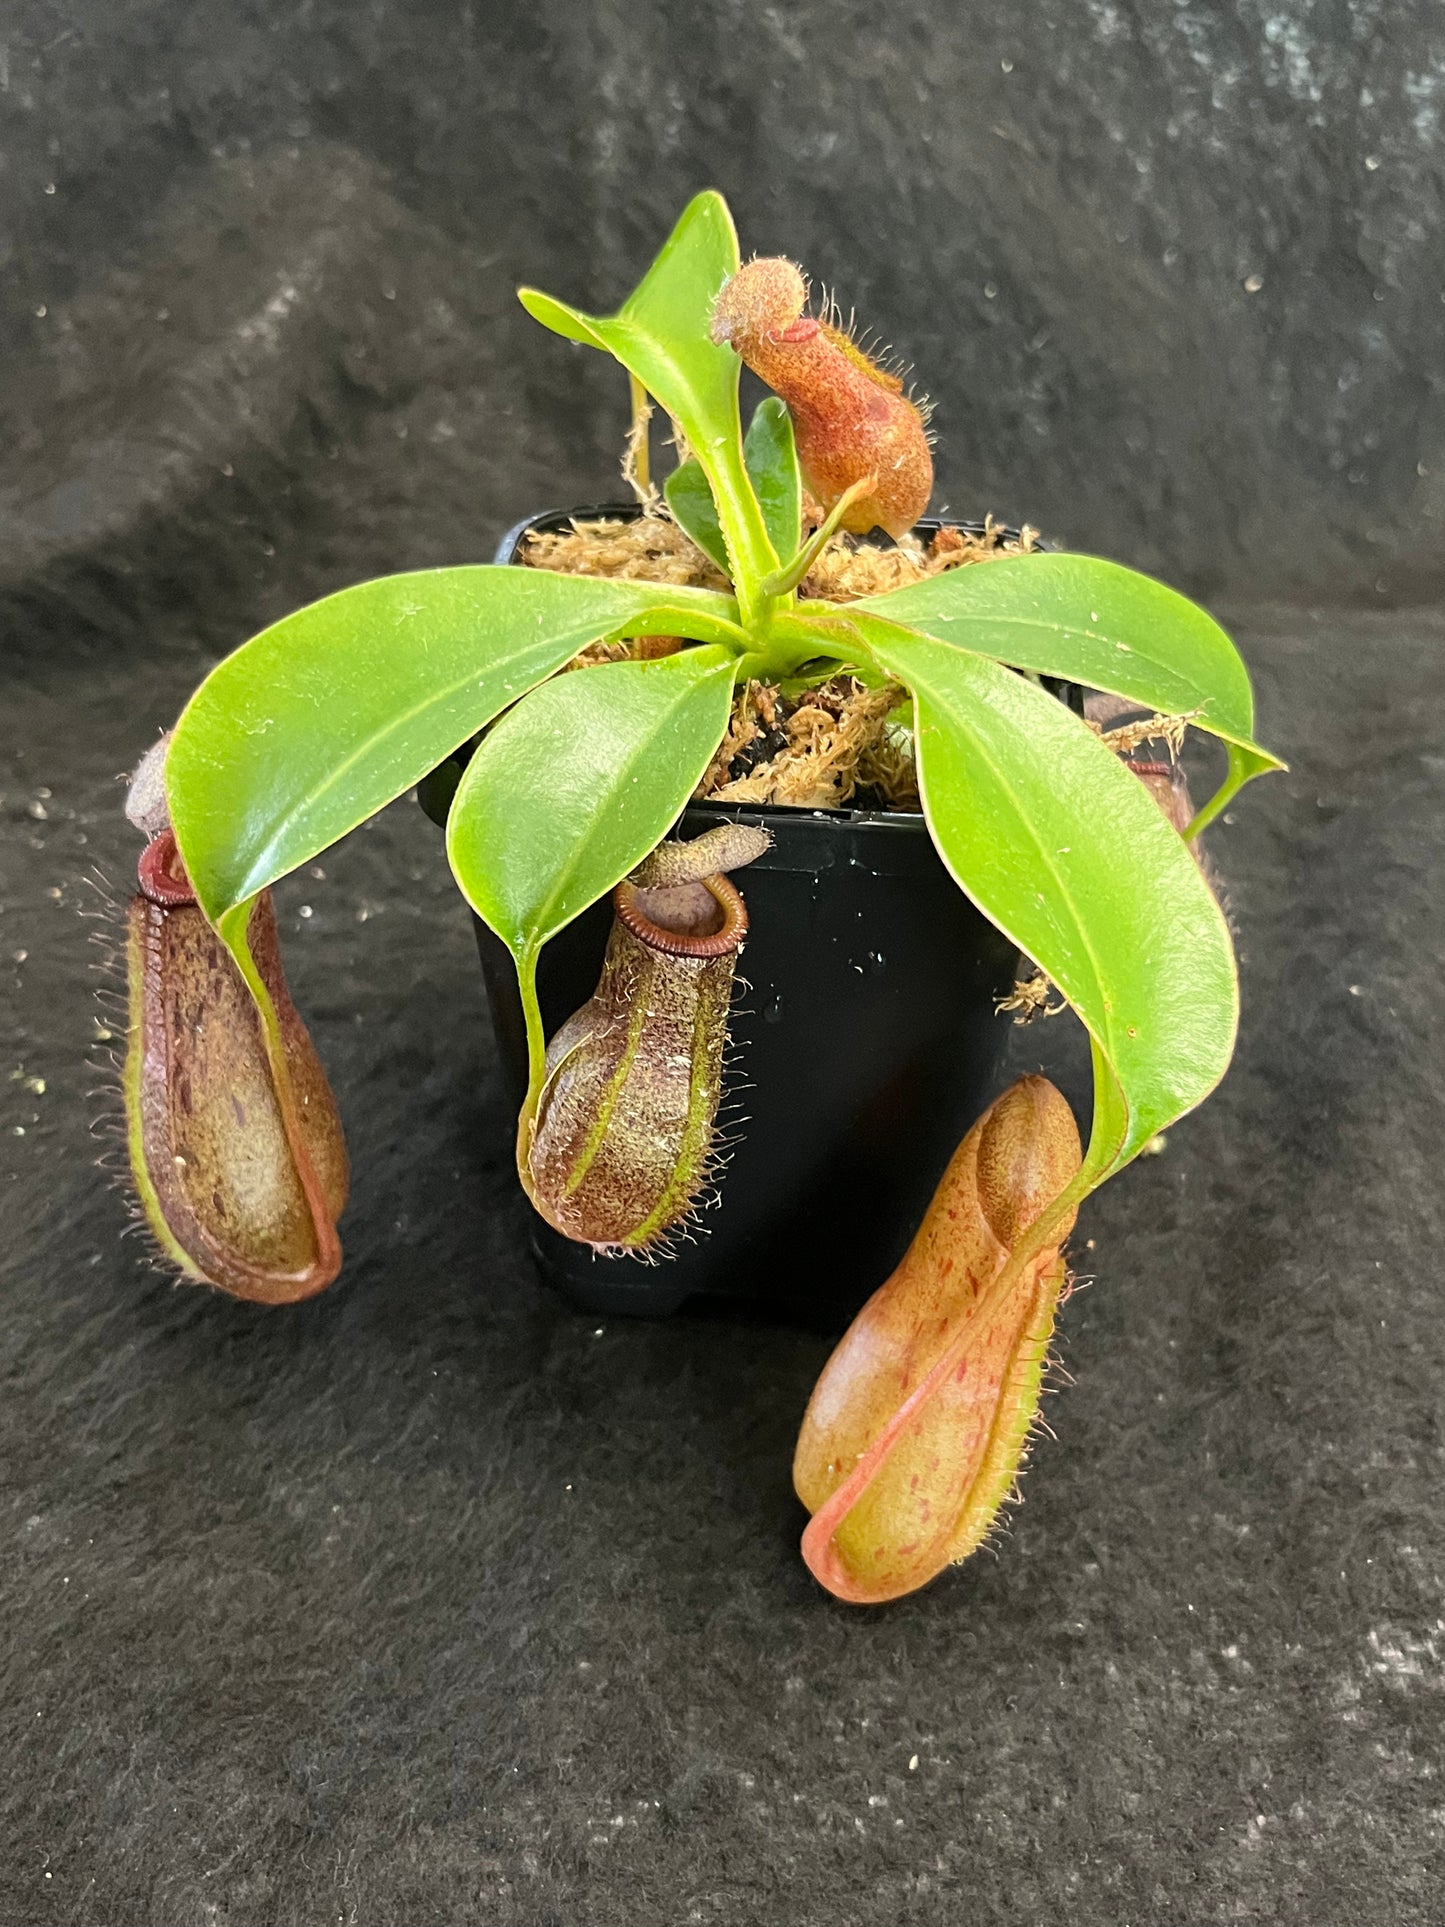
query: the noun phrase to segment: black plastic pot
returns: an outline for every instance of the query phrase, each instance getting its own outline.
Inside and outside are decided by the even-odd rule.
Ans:
[[[692,1294],[744,1295],[814,1319],[845,1318],[883,1281],[907,1245],[948,1157],[995,1090],[1008,1027],[995,1008],[1012,984],[1019,953],[959,891],[932,845],[922,815],[701,804],[687,809],[680,828],[689,837],[729,818],[762,823],[775,837],[772,850],[737,876],[751,916],[730,1026],[738,1066],[719,1123],[734,1141],[719,1198],[669,1260],[601,1259],[537,1221],[533,1245],[542,1270],[574,1303],[592,1312],[666,1314]],[[545,947],[539,969],[539,1000],[549,1036],[595,989],[612,911],[604,900]],[[484,978],[510,1098],[520,1107],[526,1088],[525,1036],[513,965],[505,947],[478,921],[476,928]],[[496,560],[513,562],[528,531],[563,526],[574,517],[631,515],[635,509],[607,505],[535,516],[507,533]],[[418,791],[428,815],[443,824],[461,761],[439,769]]]

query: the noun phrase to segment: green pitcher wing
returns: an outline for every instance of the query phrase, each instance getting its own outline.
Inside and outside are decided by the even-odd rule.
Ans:
[[[518,291],[521,302],[538,321],[565,337],[606,349],[646,388],[681,428],[710,482],[742,600],[750,606],[752,587],[779,562],[745,468],[738,396],[740,363],[731,348],[711,341],[711,314],[717,293],[739,266],[737,237],[723,197],[710,191],[694,197],[641,283],[614,317],[591,317],[529,287]]]
[[[1181,714],[1245,751],[1252,775],[1280,764],[1253,742],[1253,698],[1246,668],[1229,636],[1203,609],[1168,587],[1130,569],[1102,559],[1070,554],[1033,554],[960,567],[855,604],[848,613],[874,614],[959,648],[1027,670],[1076,681],[1171,715]]]
[[[914,692],[921,796],[934,840],[959,885],[1059,986],[1087,1026],[1119,1092],[1098,1106],[1097,1123],[1108,1141],[1092,1145],[1088,1177],[1096,1183],[1172,1120],[1201,1102],[1228,1068],[1237,1022],[1238,998],[1232,949],[1224,918],[1189,851],[1136,777],[1055,698],[996,663],[927,638],[893,635],[873,641],[879,663]]]
[[[316,855],[414,784],[462,742],[595,639],[616,633],[684,632],[710,639],[726,634],[737,608],[730,598],[696,590],[576,577],[522,568],[480,565],[394,575],[338,592],[275,623],[219,664],[195,692],[180,719],[166,759],[166,787],[178,845],[201,907],[216,926],[265,887]]]

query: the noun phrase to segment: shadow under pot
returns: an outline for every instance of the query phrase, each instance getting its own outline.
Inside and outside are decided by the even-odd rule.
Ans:
[[[717,1123],[726,1157],[717,1199],[673,1240],[673,1255],[659,1260],[598,1256],[535,1219],[532,1242],[541,1273],[578,1307],[592,1313],[666,1315],[694,1295],[742,1298],[809,1323],[840,1324],[884,1281],[904,1251],[956,1145],[996,1091],[1009,1028],[996,1006],[1013,985],[1019,952],[965,897],[942,864],[920,814],[697,803],[685,810],[677,832],[689,840],[728,821],[761,825],[773,846],[738,875],[750,931],[738,965],[730,1020],[731,1066]],[[545,945],[538,968],[539,1001],[549,1039],[594,994],[613,918],[610,895]],[[519,1110],[528,1085],[525,1031],[512,958],[491,930],[473,919],[508,1102]],[[514,563],[528,534],[603,515],[629,518],[637,509],[608,505],[537,515],[507,533],[495,559]],[[432,820],[442,825],[466,757],[464,751],[421,784],[418,798]]]

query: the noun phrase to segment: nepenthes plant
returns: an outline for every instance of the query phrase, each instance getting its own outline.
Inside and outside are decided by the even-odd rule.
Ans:
[[[1038,968],[1083,1022],[1092,1044],[1094,1115],[1082,1150],[1037,1082],[996,1106],[959,1150],[919,1239],[821,1388],[800,1448],[799,1491],[816,1516],[809,1564],[842,1597],[888,1597],[919,1584],[982,1535],[1018,1464],[1062,1273],[1061,1247],[1081,1201],[1220,1081],[1235,1043],[1237,987],[1229,930],[1190,843],[1246,781],[1279,764],[1255,742],[1250,681],[1233,643],[1208,614],[1174,591],[1111,561],[1063,553],[1015,553],[842,602],[807,592],[811,573],[842,532],[902,537],[926,508],[933,474],[923,415],[900,379],[807,305],[807,282],[789,262],[742,260],[725,202],[708,192],[691,202],[641,284],[614,315],[596,316],[529,289],[521,301],[546,328],[616,359],[630,376],[640,432],[654,403],[672,422],[680,459],[665,484],[666,508],[719,587],[476,564],[398,574],[342,590],[275,623],[217,665],[188,702],[164,754],[164,851],[142,876],[131,1050],[131,1157],[148,1217],[182,1271],[252,1297],[302,1297],[335,1276],[345,1168],[329,1097],[283,988],[267,896],[272,887],[469,745],[447,818],[447,855],[464,899],[512,953],[526,1026],[529,1078],[517,1131],[517,1174],[539,1212],[569,1236],[607,1249],[648,1250],[693,1208],[708,1169],[732,974],[747,912],[731,878],[767,841],[669,842],[749,689],[818,689],[840,678],[895,696],[930,837],[957,885]],[[1045,682],[1083,686],[1214,735],[1228,750],[1225,780],[1181,831],[1130,767]],[[598,995],[549,1045],[537,1000],[537,958],[551,938],[612,891],[617,917]],[[957,1442],[964,1381],[979,1449],[956,1452],[921,1553],[879,1495],[940,1425]],[[202,1084],[222,1073],[186,1036],[210,1011],[225,986],[232,1047],[261,1118],[240,1156]],[[935,1340],[899,1379],[888,1350],[926,1305]],[[181,997],[146,979],[161,956],[180,956],[194,977]],[[738,395],[744,362],[773,389],[744,428]],[[977,1222],[955,1251],[937,1229],[965,1199]],[[188,941],[160,944],[168,917],[185,915]]]

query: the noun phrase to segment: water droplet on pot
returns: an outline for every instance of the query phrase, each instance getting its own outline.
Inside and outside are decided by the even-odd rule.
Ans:
[[[779,995],[774,995],[768,999],[763,1008],[763,1015],[766,1022],[774,1024],[782,1021],[784,1010],[784,999]]]

